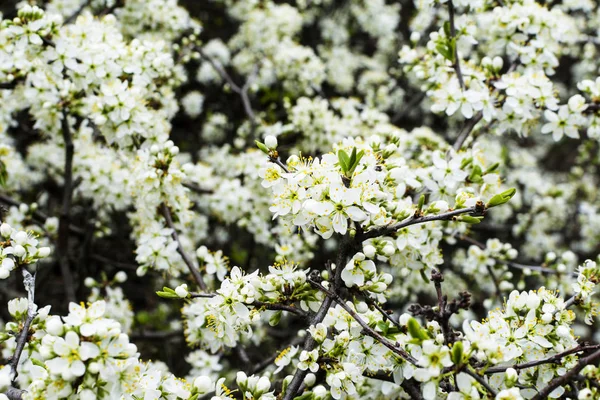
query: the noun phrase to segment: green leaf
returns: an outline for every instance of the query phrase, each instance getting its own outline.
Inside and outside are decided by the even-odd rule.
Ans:
[[[377,326],[382,332],[384,336],[386,336],[388,332],[389,328],[389,326],[386,322],[382,321],[379,321],[377,324]]]
[[[425,340],[429,339],[429,337],[426,332],[422,329],[420,325],[416,319],[411,317],[408,321],[407,326],[409,334],[415,339],[421,340]]]
[[[514,196],[516,192],[516,188],[511,188],[499,194],[494,195],[489,201],[486,205],[486,208],[489,208],[501,205],[507,202]]]
[[[440,54],[445,58],[448,60],[453,61],[452,53],[447,44],[440,43],[436,45],[436,49],[438,52]]]
[[[452,63],[455,63],[456,61],[456,37],[455,37],[450,40],[449,41],[448,49],[449,49],[450,54],[450,58],[449,58]]]
[[[451,34],[451,29],[450,22],[448,21],[446,21],[443,26],[444,34],[445,32],[446,37],[450,38]]]
[[[6,187],[6,183],[8,176],[6,165],[3,161],[0,160],[0,186],[5,187]]]
[[[41,361],[37,359],[33,358],[30,358],[31,362],[35,365],[43,368],[46,369],[46,365]]]
[[[356,147],[354,147],[351,154],[350,159],[348,164],[349,168],[351,168],[355,165],[357,158],[357,151]]]
[[[477,165],[473,165],[472,171],[468,179],[470,182],[475,183],[483,183],[481,167]]]
[[[461,222],[464,222],[470,224],[479,224],[483,218],[484,217],[478,216],[480,217],[476,217],[465,215],[463,215],[460,219]]]
[[[269,150],[266,146],[266,145],[261,142],[257,140],[255,140],[255,142],[258,148],[264,153],[268,155],[269,155]]]
[[[426,195],[422,194],[419,199],[418,206],[418,211],[421,212],[423,208],[425,200],[425,196]]]
[[[494,164],[487,169],[486,170],[483,174],[483,175],[495,172],[498,168],[500,164],[498,162]]]
[[[343,150],[339,150],[338,153],[338,160],[341,168],[344,173],[348,172],[348,171],[350,167],[350,159],[346,152]]]
[[[422,278],[426,283],[430,283],[430,281],[426,274],[424,270],[420,270],[420,274]]]
[[[458,366],[462,364],[463,355],[463,351],[464,351],[462,342],[459,341],[453,344],[451,355],[452,360],[455,365]]]
[[[179,298],[178,294],[177,296],[173,291],[173,293],[165,291],[157,291],[156,293],[159,297],[169,299]]]
[[[282,311],[280,310],[278,310],[270,317],[269,321],[269,325],[271,326],[275,326],[280,322],[282,315]]]

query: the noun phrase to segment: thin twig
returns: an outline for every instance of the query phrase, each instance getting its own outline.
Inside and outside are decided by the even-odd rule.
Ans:
[[[248,90],[258,70],[256,65],[253,70],[242,87],[235,83],[229,74],[221,64],[206,54],[201,48],[196,48],[201,57],[209,63],[221,77],[222,79],[226,81],[233,91],[241,97],[245,112],[250,119],[252,124],[254,125],[256,120],[256,115],[253,110],[248,95]]]
[[[277,157],[271,157],[270,155],[269,160],[270,162],[274,163],[280,167],[285,173],[289,173],[290,172],[286,166],[286,165],[282,163],[280,159]]]
[[[317,288],[330,297],[356,320],[365,333],[381,343],[401,358],[415,365],[417,364],[417,361],[408,353],[403,349],[395,345],[373,329],[353,310],[345,302],[337,293],[330,291],[317,282],[310,279],[307,279],[309,283]]]
[[[336,259],[336,266],[335,275],[333,279],[333,286],[335,291],[340,287],[341,279],[341,274],[352,249],[353,242],[357,244],[356,239],[351,239],[348,233],[343,237]],[[302,370],[298,368],[286,390],[283,400],[291,400],[295,398],[309,370]],[[311,321],[311,325],[315,325],[323,321],[329,309],[333,303],[333,297],[327,294],[325,299]],[[308,333],[302,350],[309,352],[313,350],[316,346],[316,342],[312,336]]]
[[[174,241],[178,243],[177,251],[181,256],[184,262],[193,276],[196,282],[203,291],[207,291],[207,286],[197,268],[192,260],[183,248],[182,243],[181,243],[175,227],[173,223],[172,216],[170,210],[166,204],[162,202],[161,206],[161,210],[166,221],[167,225],[172,231],[171,235]]]
[[[34,299],[35,301],[35,274],[31,274],[23,267],[24,285],[28,295],[28,307],[27,316],[24,325],[17,338],[17,343],[15,351],[10,363],[11,367],[12,383],[14,386],[18,375],[18,367],[21,355],[27,342],[31,325],[37,314]]]
[[[488,383],[485,379],[485,378],[473,371],[468,367],[462,370],[462,372],[464,372],[473,378],[483,386],[494,399],[496,397],[497,393]]]
[[[75,12],[66,19],[65,19],[63,24],[66,25],[74,21],[83,11],[83,10],[91,4],[92,0],[86,0]]]
[[[459,60],[457,47],[455,44],[454,49],[454,62],[453,67],[455,70],[461,89],[464,90],[465,86]],[[454,17],[454,11],[455,13],[453,2],[454,1],[450,0],[448,2],[449,13],[450,31],[451,40],[456,40],[456,31]]]
[[[192,182],[185,182],[184,181],[183,186],[198,194],[211,194],[214,192],[211,190],[202,188],[198,185]]]
[[[458,136],[456,141],[453,146],[454,150],[456,151],[460,150],[464,143],[467,139],[477,124],[483,117],[483,112],[479,111],[474,117],[470,119],[466,122]]]
[[[59,221],[57,248],[58,258],[64,285],[66,297],[69,302],[76,301],[74,283],[71,272],[68,253],[69,251],[69,236],[70,214],[72,202],[73,180],[73,166],[74,146],[66,109],[63,109],[62,114],[61,130],[65,146],[64,181],[63,190],[63,195]]]

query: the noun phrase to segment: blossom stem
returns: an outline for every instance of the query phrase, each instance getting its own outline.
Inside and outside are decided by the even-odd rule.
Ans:
[[[269,161],[276,164],[277,165],[285,172],[288,173],[290,172],[284,163],[277,157],[269,157]]]
[[[177,250],[180,255],[190,271],[199,287],[204,291],[207,291],[207,286],[197,268],[194,264],[192,260],[183,248],[173,222],[171,213],[169,209],[165,203],[162,203],[161,208],[164,217],[168,227],[172,230],[171,235],[173,239],[178,245]]]

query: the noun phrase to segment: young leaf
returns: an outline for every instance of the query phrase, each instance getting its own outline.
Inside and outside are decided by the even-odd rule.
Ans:
[[[464,222],[470,224],[479,224],[483,218],[484,217],[478,216],[480,217],[474,217],[466,215],[463,215],[460,219],[461,222]]]
[[[257,140],[255,140],[255,142],[258,148],[264,153],[268,155],[269,155],[269,150],[266,146],[266,145],[261,142]]]
[[[511,188],[499,194],[494,195],[486,205],[487,208],[489,208],[497,206],[503,204],[507,202],[513,197],[516,192],[516,188]]]
[[[338,160],[341,168],[344,173],[345,173],[349,170],[350,166],[349,165],[350,159],[346,152],[343,150],[339,150],[338,153]]]
[[[462,342],[459,341],[453,344],[451,355],[452,360],[455,365],[458,366],[462,364],[463,352],[464,351]]]

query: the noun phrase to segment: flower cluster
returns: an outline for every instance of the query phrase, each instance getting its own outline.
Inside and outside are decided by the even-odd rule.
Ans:
[[[0,234],[2,238],[0,258],[0,279],[5,279],[9,277],[11,271],[18,267],[34,263],[41,259],[48,257],[51,251],[49,247],[44,247],[38,246],[38,241],[34,235],[25,231],[20,231],[5,223],[0,224]]]

